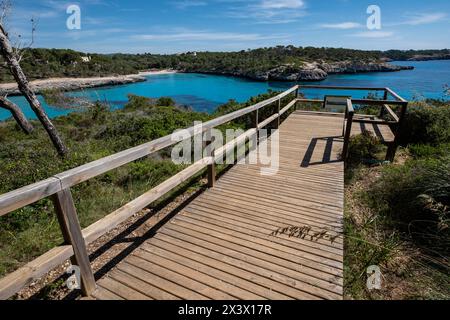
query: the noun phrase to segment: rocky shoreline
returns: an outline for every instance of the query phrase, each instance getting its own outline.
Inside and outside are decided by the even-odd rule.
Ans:
[[[54,89],[65,91],[72,91],[99,87],[120,85],[146,81],[146,78],[142,75],[125,75],[123,76],[115,76],[92,78],[55,78],[31,81],[30,83],[34,91],[38,94],[45,90]],[[18,89],[16,83],[5,83],[0,85],[0,95],[8,95],[12,96],[21,94]]]
[[[350,74],[376,72],[395,72],[403,70],[414,70],[413,66],[400,66],[394,65],[384,62],[361,62],[344,61],[331,63],[319,62],[304,63],[301,67],[291,65],[281,65],[275,68],[264,71],[249,72],[238,70],[231,71],[221,70],[184,70],[184,72],[212,74],[237,76],[259,81],[320,81],[324,80],[331,74]]]

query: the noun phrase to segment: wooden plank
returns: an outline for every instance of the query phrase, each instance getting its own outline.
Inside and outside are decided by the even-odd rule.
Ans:
[[[277,275],[270,271],[253,265],[243,260],[236,259],[230,256],[223,254],[223,249],[216,251],[206,249],[198,245],[192,245],[186,248],[186,242],[180,239],[184,235],[176,234],[177,237],[168,237],[162,234],[158,234],[157,238],[152,239],[152,244],[161,248],[171,247],[166,243],[176,243],[175,250],[181,254],[218,269],[219,270],[225,270],[230,273],[253,282],[270,289],[289,296],[292,298],[300,298],[317,300],[317,297],[306,292],[297,287],[293,286],[294,282],[282,277],[278,279]],[[146,244],[141,247],[147,251],[152,252],[153,248]]]
[[[393,96],[393,97],[399,101],[403,102],[407,102],[406,100],[401,97],[401,96],[396,93],[391,89],[389,88],[385,88],[387,92]]]
[[[303,274],[274,263],[247,254],[240,250],[232,249],[226,246],[227,242],[223,242],[219,245],[209,241],[208,236],[196,237],[197,234],[190,231],[189,234],[185,233],[181,233],[173,230],[169,230],[165,228],[163,233],[170,236],[184,241],[191,244],[191,249],[197,249],[206,250],[208,256],[217,258],[224,262],[246,268],[248,271],[257,273],[258,269],[260,275],[271,277],[275,281],[289,285],[303,292],[306,299],[321,298],[337,298],[338,294],[317,287],[308,282],[314,282],[314,279]],[[297,266],[300,270],[301,265]]]
[[[292,225],[306,223],[313,226],[328,227],[332,228],[333,227],[341,226],[341,221],[338,219],[325,219],[321,217],[314,216],[313,214],[308,215],[299,210],[299,213],[292,214],[290,211],[278,210],[274,208],[269,211],[267,207],[260,207],[252,203],[246,202],[242,203],[229,201],[215,195],[209,193],[208,198],[198,199],[192,206],[213,210],[234,213],[245,216],[251,216],[253,220],[259,218],[266,223],[282,223]]]
[[[397,114],[391,109],[389,105],[384,105],[384,108],[388,113],[394,120],[394,121],[398,123],[399,122],[399,118]]]
[[[152,254],[142,249],[135,253],[139,256],[139,257],[148,261],[156,261],[160,265],[184,275],[189,275],[197,280],[197,281],[205,283],[212,287],[225,291],[225,292],[242,300],[261,300],[268,295],[275,299],[285,299],[289,297],[281,295],[270,295],[269,290],[257,290],[260,288],[255,288],[253,284],[249,284],[245,279],[233,277],[221,270],[214,269],[192,260],[166,250],[159,250],[155,248],[152,252]],[[160,253],[161,255],[155,254]]]
[[[379,138],[382,142],[387,143],[393,142],[395,140],[395,136],[392,131],[388,125],[378,124],[370,124],[358,123],[354,123],[352,127],[352,136],[356,135],[361,134],[364,132],[368,132],[372,133],[375,137]]]
[[[127,263],[124,263],[114,270],[109,273],[110,277],[125,284],[134,290],[138,291],[146,296],[150,299],[165,300],[175,300],[179,299],[178,297],[162,290],[150,284],[143,279],[138,276],[140,270],[139,268],[133,269],[133,267]]]
[[[123,298],[108,290],[100,286],[98,286],[96,290],[92,295],[92,297],[98,300],[105,300],[109,301],[114,300],[124,300]]]
[[[233,236],[229,230],[243,230],[240,237],[234,237],[238,239],[247,237],[253,240],[245,240],[253,245],[256,243],[264,247],[254,246],[267,249],[261,251],[267,253],[273,248],[278,251],[272,251],[274,256],[279,257],[287,261],[291,261],[295,263],[302,262],[302,264],[308,267],[319,271],[338,276],[342,270],[342,256],[338,256],[334,257],[327,252],[318,250],[313,254],[298,248],[300,242],[296,242],[294,237],[289,238],[287,235],[285,239],[280,236],[272,235],[273,229],[265,233],[263,228],[248,224],[248,222],[241,223],[231,220],[215,217],[219,223],[223,223],[224,230],[228,231],[226,234]],[[200,210],[187,211],[200,222],[206,221],[214,219],[213,215]],[[205,225],[205,230],[207,230],[209,225]],[[242,227],[246,224],[246,228]],[[307,238],[303,240],[309,241]],[[266,245],[270,242],[269,246]]]
[[[292,101],[285,106],[285,107],[280,110],[279,114],[280,116],[287,112],[290,109],[296,104],[297,100],[294,100]]]
[[[186,212],[190,212],[193,216],[211,213],[209,214],[216,219],[227,221],[231,223],[238,221],[245,223],[247,228],[246,233],[250,235],[263,238],[267,238],[282,228],[290,226],[295,226],[300,227],[305,226],[304,223],[291,223],[280,218],[277,223],[275,219],[260,218],[260,215],[256,215],[252,213],[244,213],[242,209],[237,209],[234,213],[229,209],[225,209],[220,206],[215,210],[200,204],[196,204],[196,208],[192,207],[186,208]],[[312,258],[318,255],[332,260],[339,261],[343,258],[338,254],[339,250],[330,250],[335,247],[326,246],[326,244],[320,246],[317,241],[311,241],[309,237],[290,237],[286,235],[284,243],[281,239],[276,239],[279,243],[283,242],[284,247],[294,247],[297,253],[306,258],[315,260],[318,258]],[[333,262],[329,262],[330,266],[337,267],[340,265]],[[264,228],[263,226],[265,221],[268,221]],[[310,228],[314,231],[314,225]],[[309,252],[313,253],[310,255],[307,253]],[[216,216],[212,216],[215,212]],[[301,244],[301,248],[297,247]],[[310,227],[308,223],[306,226]]]
[[[322,105],[323,101],[322,99],[309,99],[299,98],[298,97],[297,102],[304,103],[321,103]]]
[[[281,185],[276,188],[267,188],[263,182],[256,180],[252,180],[250,176],[247,180],[246,180],[229,176],[231,177],[227,177],[228,186],[229,185],[237,189],[245,189],[254,190],[258,194],[264,192],[272,192],[277,195],[288,197],[292,199],[316,200],[318,195],[321,197],[321,203],[325,204],[336,203],[340,203],[344,200],[339,197],[339,191],[323,190],[317,189],[296,191],[291,189],[287,186],[285,187]]]
[[[265,127],[271,123],[279,118],[279,115],[280,114],[276,113],[260,123],[258,126],[258,130]]]
[[[374,124],[385,125],[394,124],[397,122],[393,121],[389,121],[381,119],[369,119],[359,118],[355,118],[353,121],[356,123],[363,123]]]
[[[354,105],[370,105],[381,106],[385,104],[392,105],[401,105],[403,102],[395,100],[383,100],[365,99],[353,99],[351,100]]]
[[[42,276],[56,266],[61,264],[73,255],[73,250],[71,244],[54,248],[32,261],[28,263],[24,266],[0,279],[0,300],[5,300],[9,298],[36,279]]]
[[[345,86],[337,86],[317,85],[301,85],[300,84],[299,89],[318,89],[337,90],[349,90],[376,91],[383,91],[387,88],[381,87],[365,87]]]
[[[299,278],[308,283],[325,289],[334,290],[335,285],[341,285],[340,281],[336,280],[337,273],[333,271],[333,267],[318,264],[307,259],[302,258],[300,255],[293,256],[289,256],[285,246],[281,245],[276,242],[277,238],[271,238],[269,234],[266,239],[255,236],[257,233],[253,231],[252,235],[245,234],[242,227],[235,226],[236,232],[231,232],[223,228],[221,232],[205,218],[193,220],[193,218],[181,217],[166,227],[174,232],[183,233],[218,245],[244,254],[249,257],[254,257],[263,264],[268,263],[296,271],[301,270]],[[243,245],[243,240],[248,245]],[[203,224],[205,227],[198,227]]]
[[[113,279],[109,277],[104,277],[106,278],[103,278],[99,281],[99,285],[114,293],[124,299],[129,300],[151,300],[150,298],[120,282]]]
[[[91,295],[96,290],[96,285],[85,242],[82,233],[72,195],[70,189],[65,189],[55,194],[55,208],[60,221],[64,236],[69,240],[72,246],[77,265],[80,269],[80,272],[82,284],[82,290],[85,296]]]
[[[242,134],[238,137],[232,140],[221,147],[215,150],[214,157],[216,161],[220,159],[225,155],[229,153],[229,152],[233,152],[236,147],[242,145],[248,140],[252,139],[257,132],[256,128],[252,128]]]
[[[289,197],[283,196],[278,196],[276,200],[269,192],[263,192],[259,192],[260,200],[255,200],[257,201],[264,202],[285,207],[290,208],[295,210],[298,206],[307,208],[316,209],[325,215],[339,217],[341,204],[325,204],[318,200],[317,201],[301,199],[293,199]],[[255,193],[250,190],[246,189],[240,189],[239,191],[226,189],[221,185],[216,187],[216,189],[222,191],[249,196]]]
[[[61,190],[61,186],[59,180],[55,178],[49,178],[51,179],[44,180],[7,193],[0,196],[0,217],[8,213],[33,203],[51,195]]]
[[[225,285],[219,281],[197,271],[183,266],[174,262],[158,256],[151,256],[151,257],[141,250],[130,257],[127,261],[135,266],[137,266],[159,276],[181,285],[186,288],[209,298],[219,300],[236,300],[236,297],[231,295],[234,288]],[[246,298],[248,299],[253,299],[258,296],[253,295],[250,297],[250,293]],[[220,283],[221,290],[217,289],[217,284]]]
[[[181,299],[201,300],[205,300],[208,298],[206,296],[199,293],[191,290],[171,280],[174,279],[168,279],[163,276],[161,276],[155,272],[149,272],[148,270],[144,270],[141,266],[148,266],[145,261],[139,261],[139,268],[133,262],[135,261],[135,257],[131,255],[127,261],[120,265],[120,268],[126,270],[134,275],[140,279],[144,281],[148,281],[151,285],[162,289],[172,295],[178,296],[180,300]]]

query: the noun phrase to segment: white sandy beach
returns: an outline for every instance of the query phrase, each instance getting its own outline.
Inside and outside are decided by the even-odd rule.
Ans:
[[[168,69],[163,69],[165,70],[154,70],[138,72],[140,73],[138,75],[142,76],[157,75],[170,74],[179,73],[180,71]]]

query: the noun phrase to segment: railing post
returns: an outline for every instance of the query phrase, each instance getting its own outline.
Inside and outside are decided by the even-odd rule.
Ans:
[[[299,95],[300,93],[299,91],[300,87],[298,85],[297,88],[295,92],[295,99],[299,99]],[[296,101],[294,108],[294,110],[297,110],[298,108],[298,101]]]
[[[256,136],[256,142],[258,145],[259,141],[259,109],[256,110],[255,120]]]
[[[401,132],[402,127],[406,113],[408,105],[408,102],[404,102],[401,106],[400,114],[399,117],[399,121],[397,125],[397,127],[395,131],[395,137],[394,141],[390,144],[387,151],[386,158],[385,160],[388,161],[393,162],[395,158],[396,152],[399,145]]]
[[[348,112],[344,140],[344,144],[342,153],[342,157],[346,165],[347,160],[348,156],[349,141],[350,141],[352,127],[354,112],[353,108],[351,108]],[[351,104],[351,101],[347,103]]]
[[[76,210],[70,189],[65,189],[53,195],[53,199],[56,212],[61,228],[65,242],[72,245],[74,253],[74,258],[71,263],[75,263],[80,269],[82,291],[85,296],[90,296],[96,288],[95,280],[90,263],[85,241],[83,237]]]
[[[204,146],[207,152],[207,156],[212,158],[212,160],[210,164],[208,164],[207,169],[208,186],[209,188],[213,188],[215,184],[216,180],[215,156],[215,151],[212,147],[212,134],[211,130],[208,130],[205,134],[205,141]]]
[[[281,99],[279,99],[277,104],[278,110],[278,116],[277,125],[277,129],[279,129],[280,125],[281,117],[280,113],[281,109]]]
[[[380,112],[379,117],[380,119],[383,118],[384,114],[385,114],[385,110],[384,106],[382,106]],[[386,90],[384,90],[384,93],[383,100],[387,100],[388,98],[388,91]]]
[[[348,108],[345,108],[344,119],[342,134],[343,138],[345,136],[346,122],[348,114]]]

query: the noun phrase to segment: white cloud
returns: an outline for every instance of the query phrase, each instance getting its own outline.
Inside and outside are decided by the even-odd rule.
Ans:
[[[413,25],[419,25],[428,24],[440,21],[444,19],[447,15],[448,14],[442,13],[429,13],[425,14],[418,14],[410,16],[408,20],[403,22],[402,24]]]
[[[259,7],[266,9],[297,9],[302,8],[306,5],[305,4],[303,0],[263,0],[259,5]]]
[[[197,31],[185,31],[187,32],[182,32],[162,34],[147,34],[135,35],[130,38],[137,40],[146,40],[161,41],[165,42],[178,41],[253,41],[275,39],[283,39],[287,37],[286,35],[264,35],[253,33],[243,33],[221,32]]]
[[[182,0],[184,1],[179,1],[173,2],[174,6],[179,9],[186,9],[192,7],[197,7],[206,6],[207,4],[207,2],[200,0]]]
[[[228,16],[234,18],[245,20],[246,23],[259,24],[282,24],[296,22],[299,18],[305,16],[306,3],[302,0],[260,0],[256,1],[248,2],[243,5],[236,5],[228,10]]]
[[[365,32],[362,32],[351,35],[355,37],[366,38],[388,38],[393,36],[394,34],[394,32],[386,31],[369,31]]]
[[[353,22],[342,22],[344,23],[328,24],[324,24],[320,25],[320,27],[328,29],[339,29],[343,30],[352,29],[358,28],[362,26],[361,24]]]

